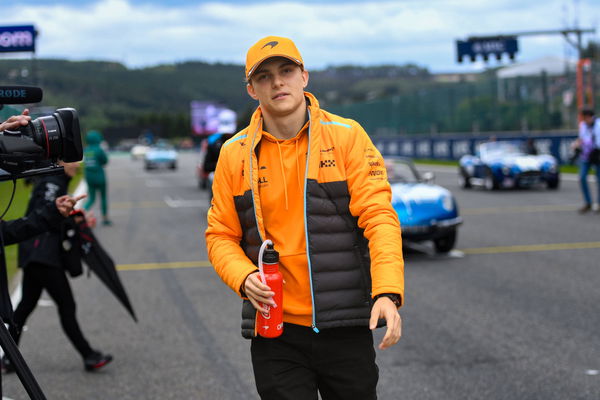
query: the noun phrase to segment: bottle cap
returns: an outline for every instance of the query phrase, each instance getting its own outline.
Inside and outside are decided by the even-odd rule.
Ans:
[[[264,250],[262,262],[266,264],[274,264],[279,262],[279,253],[275,250],[273,245],[272,244],[268,244],[265,250]]]

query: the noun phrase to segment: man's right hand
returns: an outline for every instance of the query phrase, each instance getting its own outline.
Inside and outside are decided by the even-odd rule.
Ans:
[[[263,304],[274,306],[275,304],[273,297],[275,293],[271,291],[269,286],[265,285],[261,280],[259,272],[249,274],[244,283],[244,292],[256,310],[262,313],[268,313],[267,309],[263,308]]]
[[[68,217],[77,202],[87,196],[85,193],[76,197],[73,197],[66,195],[61,196],[55,199],[55,204],[60,214],[64,216],[64,217]]]

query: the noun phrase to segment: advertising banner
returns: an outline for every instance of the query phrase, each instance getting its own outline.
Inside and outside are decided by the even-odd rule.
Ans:
[[[36,35],[34,25],[27,25],[25,26],[8,26],[0,27],[0,53],[5,52],[35,52],[35,39]]]
[[[229,109],[215,103],[199,101],[191,101],[191,121],[193,134],[199,136],[207,136],[214,133],[234,133],[236,128],[236,113]]]

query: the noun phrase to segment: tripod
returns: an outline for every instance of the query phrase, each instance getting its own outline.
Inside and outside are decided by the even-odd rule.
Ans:
[[[5,325],[3,317],[11,318],[12,312],[12,307],[10,297],[8,293],[7,273],[4,255],[4,239],[0,228],[0,346],[13,365],[16,372],[23,386],[32,400],[46,400],[45,396],[36,380],[21,354],[17,346]],[[2,399],[2,382],[0,373],[0,400]],[[4,223],[0,216],[0,223]]]
[[[12,363],[19,378],[23,386],[32,400],[46,400],[46,398],[35,378],[21,354],[16,344],[12,338],[5,325],[3,320],[0,317],[0,345],[9,359]],[[2,397],[2,392],[1,377],[0,380],[0,400]]]

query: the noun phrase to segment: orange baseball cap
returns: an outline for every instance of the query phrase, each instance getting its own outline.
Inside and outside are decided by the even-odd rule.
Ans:
[[[260,64],[268,58],[275,57],[286,57],[302,67],[303,61],[299,51],[293,41],[288,38],[273,36],[268,36],[258,41],[248,50],[246,58],[246,68],[245,66],[246,79],[249,80],[252,74]]]

